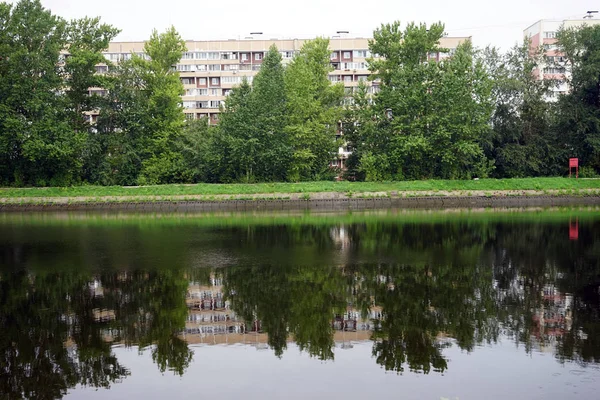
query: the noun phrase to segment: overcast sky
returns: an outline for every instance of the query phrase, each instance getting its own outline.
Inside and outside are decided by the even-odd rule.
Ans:
[[[370,37],[373,30],[381,24],[398,20],[404,23],[412,21],[429,23],[440,21],[445,23],[447,33],[451,36],[472,36],[476,46],[492,45],[507,48],[522,38],[523,29],[540,19],[551,18],[581,18],[587,10],[599,10],[600,4],[599,0],[503,0],[491,2],[484,0],[431,0],[413,1],[391,0],[343,0],[339,1],[309,0],[286,1],[282,0],[216,0],[210,1],[180,0],[42,0],[42,4],[54,13],[69,19],[87,16],[97,16],[122,30],[117,39],[121,41],[146,40],[154,27],[161,31],[173,24],[185,40],[230,39],[247,37],[249,32],[262,31],[264,38],[309,38],[317,36],[331,36],[341,30],[350,32],[349,36]],[[13,3],[17,0],[7,0]]]

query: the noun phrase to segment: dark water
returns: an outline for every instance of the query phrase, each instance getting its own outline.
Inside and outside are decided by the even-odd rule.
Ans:
[[[303,399],[324,398],[485,399],[600,399],[600,213],[598,209],[524,211],[401,212],[294,215],[0,214],[0,399],[53,399],[212,398],[227,399],[280,398]]]

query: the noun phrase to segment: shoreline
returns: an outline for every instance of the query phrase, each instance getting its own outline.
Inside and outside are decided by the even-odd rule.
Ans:
[[[538,207],[600,205],[600,192],[595,189],[581,189],[574,194],[559,190],[536,191],[532,190],[500,191],[450,191],[392,192],[365,192],[350,196],[346,193],[335,192],[257,194],[253,195],[179,196],[117,196],[95,197],[50,197],[0,198],[0,212],[47,211],[95,211],[99,210],[132,211],[198,211],[315,210],[333,211],[340,210],[361,210],[395,208],[418,209],[474,208],[499,207]]]

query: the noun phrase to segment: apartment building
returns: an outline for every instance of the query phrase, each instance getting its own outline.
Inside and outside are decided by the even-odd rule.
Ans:
[[[281,53],[284,65],[288,64],[302,47],[306,39],[265,39],[254,36],[239,40],[186,41],[187,51],[176,66],[185,90],[182,100],[186,120],[205,118],[212,124],[217,124],[219,120],[220,107],[233,88],[241,83],[244,78],[251,82],[260,69],[265,55],[271,46],[275,45]],[[343,82],[349,103],[353,90],[363,80],[369,87],[370,93],[376,93],[379,88],[377,81],[371,82],[367,80],[370,73],[367,60],[374,55],[369,52],[368,38],[332,37],[330,41],[330,62],[333,69],[328,76],[332,83]],[[104,53],[106,59],[114,64],[130,58],[133,53],[144,56],[144,42],[112,42]],[[428,54],[430,59],[441,60],[452,55],[459,44],[471,37],[443,37],[440,44],[442,48],[448,49],[448,52]],[[332,163],[332,167],[344,168],[345,161],[351,153],[351,149],[344,145],[339,148],[337,158]],[[106,73],[109,67],[106,63],[96,66],[97,73]],[[105,92],[100,88],[91,88],[99,95]],[[95,116],[89,117],[93,123]]]
[[[532,51],[543,45],[544,51],[544,59],[538,68],[534,71],[534,75],[542,79],[551,79],[556,80],[556,85],[552,87],[552,92],[548,100],[556,100],[560,94],[569,92],[568,81],[571,76],[570,66],[566,62],[564,53],[560,51],[557,41],[557,33],[561,27],[568,28],[579,27],[585,25],[593,25],[600,24],[600,19],[593,19],[592,14],[588,14],[588,17],[580,19],[563,19],[553,20],[547,19],[538,21],[524,30],[524,36],[530,39],[530,47]]]
[[[250,82],[260,69],[264,56],[272,44],[280,50],[284,64],[288,64],[299,51],[306,40],[302,39],[272,39],[266,40],[253,38],[238,40],[202,41],[187,41],[186,45],[188,50],[176,66],[184,86],[185,92],[182,98],[186,118],[190,119],[207,118],[213,124],[218,123],[219,108],[233,88],[241,83],[244,77]],[[330,42],[332,71],[328,78],[333,82],[342,82],[349,95],[360,81],[366,81],[369,74],[367,59],[372,56],[368,49],[368,38],[332,38]],[[131,54],[143,55],[144,42],[112,42],[104,54],[106,59],[114,63],[131,58]],[[448,48],[450,52],[441,54],[431,54],[430,58],[441,59],[449,56],[466,37],[444,37],[441,42],[442,47]],[[97,73],[106,73],[109,67],[105,64],[97,66]],[[372,92],[377,92],[377,82],[369,83]]]

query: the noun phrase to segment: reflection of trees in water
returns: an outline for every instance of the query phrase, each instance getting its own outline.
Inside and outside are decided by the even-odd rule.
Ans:
[[[128,371],[120,364],[112,352],[110,344],[101,339],[101,331],[108,325],[91,317],[91,313],[96,305],[94,299],[89,296],[88,277],[80,275],[47,274],[35,276],[20,271],[3,275],[0,281],[0,350],[0,393],[8,399],[28,398],[45,399],[59,398],[66,394],[67,390],[77,384],[105,387],[127,375]]]
[[[600,225],[581,222],[578,241],[568,241],[568,224],[457,221],[431,224],[389,224],[381,222],[346,225],[341,240],[330,226],[280,226],[219,229],[213,239],[203,242],[205,254],[215,254],[226,248],[230,260],[241,259],[234,267],[185,269],[175,267],[194,257],[196,249],[182,245],[186,233],[170,232],[173,246],[159,251],[160,231],[152,232],[149,239],[140,233],[132,233],[129,245],[162,261],[151,268],[143,268],[130,252],[121,252],[123,235],[114,243],[104,234],[93,249],[86,244],[95,237],[87,232],[78,255],[65,260],[65,264],[77,265],[75,260],[101,260],[97,253],[108,254],[108,268],[95,264],[96,274],[71,269],[51,272],[60,262],[58,255],[49,269],[44,267],[39,254],[22,248],[22,261],[34,254],[39,266],[28,273],[19,260],[6,259],[18,267],[0,274],[0,390],[10,398],[27,397],[59,397],[76,384],[104,388],[128,375],[128,371],[119,364],[110,347],[114,341],[149,350],[160,370],[183,374],[192,360],[192,352],[180,335],[187,317],[186,293],[190,281],[207,282],[216,275],[223,281],[224,293],[233,311],[247,322],[260,321],[260,329],[268,335],[268,343],[278,357],[283,355],[291,336],[301,349],[322,360],[333,359],[334,333],[350,310],[371,319],[369,311],[377,310],[378,317],[371,321],[374,359],[387,370],[398,371],[443,372],[449,367],[442,350],[451,344],[472,352],[478,344],[494,342],[500,334],[508,335],[528,351],[552,344],[558,361],[574,360],[580,363],[600,362]],[[546,315],[564,313],[552,323]],[[130,266],[118,272],[111,268],[118,265]],[[95,281],[103,290],[93,289]]]
[[[192,358],[192,352],[184,341],[177,337],[184,325],[187,312],[185,297],[187,283],[181,271],[166,271],[104,273],[97,276],[72,271],[31,275],[22,271],[3,274],[0,279],[0,344],[0,392],[8,398],[60,398],[72,387],[78,384],[94,387],[107,387],[130,374],[119,362],[112,350],[112,343],[117,342],[144,347],[151,346],[152,358],[163,372],[168,369],[180,374],[184,373]],[[101,282],[103,289],[101,293],[96,293],[93,285]]]

